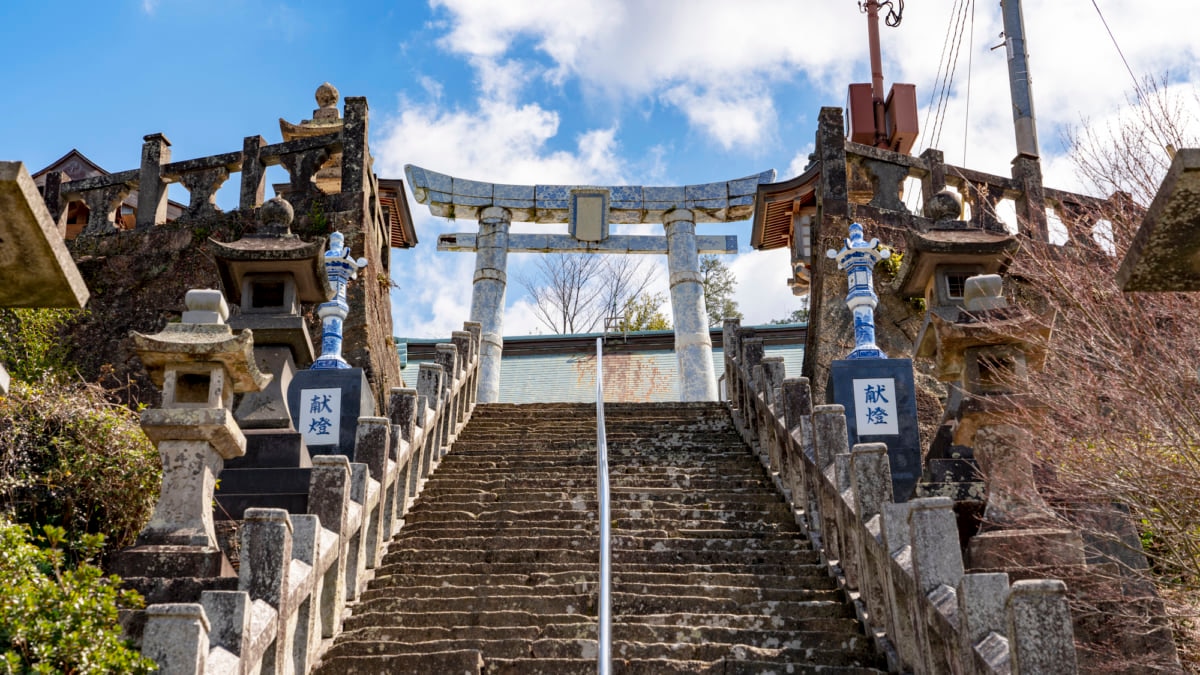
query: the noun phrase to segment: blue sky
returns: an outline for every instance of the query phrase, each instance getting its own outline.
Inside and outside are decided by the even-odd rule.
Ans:
[[[467,178],[509,183],[686,184],[737,178],[774,167],[781,181],[796,174],[811,150],[819,107],[844,104],[846,84],[869,80],[865,21],[853,0],[538,0],[452,0],[344,3],[265,0],[130,0],[42,3],[10,1],[0,6],[0,56],[5,64],[5,122],[0,127],[0,158],[22,160],[34,171],[75,147],[112,172],[138,166],[142,135],[165,132],[177,160],[239,149],[244,136],[259,134],[278,141],[278,117],[295,122],[311,116],[315,86],[329,80],[345,95],[367,96],[371,109],[371,144],[379,176],[399,179],[407,162]],[[1062,131],[1085,117],[1103,122],[1124,102],[1133,84],[1095,9],[1098,4],[1136,75],[1169,72],[1174,85],[1192,97],[1200,73],[1191,2],[1181,0],[1025,0],[1036,108],[1047,182],[1057,187],[1078,187],[1062,151]],[[964,31],[941,134],[936,143],[950,161],[1005,175],[1014,152],[1004,55],[998,2],[908,0],[900,28],[882,28],[885,78],[917,84],[923,132],[947,34]],[[472,255],[434,251],[437,233],[474,230],[473,222],[446,222],[413,203],[421,245],[394,253],[396,335],[439,338],[460,325],[469,310]],[[743,253],[729,261],[740,281],[737,298],[751,323],[784,316],[800,305],[787,288],[786,254]],[[521,334],[540,330],[516,278],[529,269],[529,255],[511,255],[506,333]],[[749,222],[727,226],[700,225],[701,234],[737,234],[748,251]],[[926,132],[916,150],[931,142]]]

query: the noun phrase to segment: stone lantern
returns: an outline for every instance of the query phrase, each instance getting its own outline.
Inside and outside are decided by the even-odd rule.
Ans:
[[[133,343],[152,380],[162,388],[162,407],[144,410],[140,421],[144,431],[159,449],[163,466],[163,485],[152,518],[139,535],[136,546],[121,553],[115,570],[124,576],[153,577],[211,577],[232,575],[230,565],[218,547],[214,531],[212,509],[215,480],[225,460],[243,455],[247,443],[230,410],[234,394],[262,390],[272,378],[258,370],[253,354],[253,335],[249,330],[235,335],[226,322],[229,308],[218,290],[194,290],[187,292],[182,320],[153,335],[131,334]]]
[[[1083,544],[1079,532],[1061,527],[1058,518],[1037,492],[1030,456],[1034,440],[1029,432],[1013,422],[1014,413],[1039,407],[1038,403],[1020,390],[1029,373],[1043,367],[1054,315],[1040,316],[1009,306],[1002,293],[1002,280],[999,275],[970,276],[964,283],[963,306],[951,321],[932,311],[917,347],[917,355],[933,358],[938,379],[955,383],[962,396],[951,424],[953,445],[971,456],[985,479],[986,493],[982,532],[969,540],[967,557],[969,565],[976,570],[999,570],[1028,565],[1054,566],[1083,564]]]
[[[265,202],[259,211],[261,224],[253,234],[229,243],[210,240],[208,245],[230,299],[240,304],[240,312],[228,321],[233,330],[252,330],[254,337],[254,352],[259,368],[275,376],[263,391],[244,394],[235,409],[235,417],[247,440],[246,455],[226,462],[217,499],[221,507],[218,516],[238,520],[248,507],[284,508],[294,513],[307,512],[307,491],[299,488],[308,484],[311,457],[300,433],[295,429],[287,402],[287,391],[298,367],[306,367],[314,361],[313,345],[306,320],[301,312],[301,303],[322,303],[334,295],[323,269],[324,239],[305,242],[289,230],[294,215],[290,203],[277,197]]]

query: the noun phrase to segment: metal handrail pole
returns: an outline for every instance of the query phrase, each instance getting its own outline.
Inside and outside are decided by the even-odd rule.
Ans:
[[[600,526],[600,570],[598,615],[598,675],[607,675],[611,674],[611,608],[610,593],[611,577],[609,476],[604,411],[602,352],[603,339],[597,338],[596,380],[597,422],[597,468],[598,506]]]

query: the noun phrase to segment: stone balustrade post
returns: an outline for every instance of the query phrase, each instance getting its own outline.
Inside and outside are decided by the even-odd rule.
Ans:
[[[168,195],[168,184],[162,179],[162,165],[171,162],[170,142],[162,133],[156,133],[145,136],[142,150],[138,189],[138,205],[136,215],[136,228],[140,230],[149,228],[166,222]]]
[[[1007,573],[969,573],[961,578],[957,590],[961,660],[964,671],[971,672],[977,657],[977,645],[983,647],[979,657],[989,662],[997,671],[1007,667],[1009,660],[1006,639],[1001,662],[991,662],[994,657],[987,648],[985,641],[1004,637],[1007,632],[1007,621],[1006,606],[1009,593],[1009,581]]]
[[[292,526],[286,509],[252,508],[246,510],[242,526],[242,547],[239,571],[239,589],[248,593],[251,600],[265,602],[276,610],[276,633],[273,648],[263,655],[263,672],[292,672],[292,640],[295,618],[289,606],[289,578],[292,556]]]
[[[673,209],[662,217],[667,240],[669,279],[679,376],[679,396],[681,401],[717,401],[715,370],[712,363],[712,348],[695,229],[694,215],[690,209]]]
[[[324,576],[320,604],[321,638],[332,638],[341,622],[341,614],[346,601],[345,588],[347,557],[350,540],[347,530],[350,495],[350,462],[343,454],[313,456],[309,495],[309,512],[319,518],[321,526],[339,536],[339,550],[336,559]]]
[[[397,518],[401,517],[406,513],[411,498],[416,496],[417,481],[416,470],[419,447],[414,444],[418,399],[417,390],[409,388],[392,388],[389,398],[389,417],[394,426],[393,437],[397,445],[397,461],[400,469],[398,479],[402,483],[397,489],[396,506]]]
[[[922,182],[922,195],[924,204],[930,204],[936,195],[946,188],[944,156],[942,151],[932,148],[928,148],[919,155],[928,169],[928,174]]]
[[[788,470],[786,448],[778,433],[780,427],[778,420],[783,414],[782,396],[781,392],[785,374],[785,365],[782,357],[767,357],[761,362],[767,405],[765,421],[769,432],[769,457],[772,471],[777,472],[786,487],[791,484],[791,477]]]
[[[367,567],[376,568],[381,560],[383,541],[391,535],[393,524],[391,519],[392,509],[388,507],[390,499],[394,504],[394,484],[389,480],[388,467],[388,456],[391,440],[391,421],[385,417],[360,417],[357,424],[354,461],[366,465],[370,478],[379,483],[379,500],[372,512],[364,514],[364,530],[366,539]]]
[[[506,288],[506,269],[509,232],[512,215],[508,209],[492,206],[480,211],[476,256],[476,268],[474,276],[470,317],[472,322],[479,322],[482,338],[480,370],[477,399],[484,404],[498,401],[501,371],[501,355],[503,347],[503,316]]]
[[[252,646],[252,600],[246,591],[204,591],[201,595],[201,606],[210,623],[209,642],[210,651],[221,648],[240,661],[245,657],[249,657]]]
[[[443,373],[441,385],[441,398],[443,402],[443,406],[440,432],[442,441],[439,451],[439,458],[443,456],[453,442],[457,428],[457,418],[455,406],[451,405],[451,398],[454,386],[458,378],[459,365],[457,358],[457,350],[453,344],[443,343],[435,346],[435,362],[442,367]]]
[[[847,431],[844,407],[838,404],[815,406],[812,418],[814,427],[814,454],[815,466],[813,490],[818,499],[818,513],[821,523],[822,542],[832,547],[836,547],[836,488],[832,474],[835,455],[848,451]]]
[[[59,171],[50,171],[45,174],[44,178],[43,197],[50,216],[60,234],[65,237],[66,233],[66,223],[67,205],[62,196],[61,186],[66,180],[66,173]]]
[[[739,351],[737,340],[737,332],[740,327],[740,320],[732,318],[724,318],[722,325],[722,349],[725,366],[725,398],[732,406],[737,407],[740,401],[737,384],[736,365],[736,358]]]
[[[863,523],[881,512],[884,504],[892,502],[893,498],[890,465],[887,455],[887,445],[883,443],[861,443],[853,446],[851,454],[849,470],[855,511]]]
[[[266,140],[261,136],[256,135],[245,138],[243,142],[242,159],[242,167],[240,185],[239,210],[250,211],[262,205],[264,199],[266,168],[260,156],[260,150],[267,145]]]
[[[1078,670],[1071,617],[1066,595],[1067,591],[1064,581],[1050,579],[1020,580],[1012,584],[1007,601],[1007,623],[1013,675],[1072,675]]]
[[[785,442],[789,446],[788,459],[791,482],[790,488],[793,496],[793,506],[804,511],[805,522],[807,525],[812,508],[811,501],[815,496],[808,491],[807,479],[809,472],[805,456],[812,446],[812,432],[811,421],[812,407],[811,392],[807,378],[791,378],[785,380],[781,392],[783,414],[787,435]]]
[[[292,553],[294,559],[309,566],[311,570],[311,583],[309,588],[296,611],[296,624],[293,642],[293,658],[294,672],[306,674],[310,670],[321,641],[319,606],[323,588],[323,578],[318,568],[321,561],[319,539],[321,529],[319,519],[312,514],[291,515],[291,521],[293,526]]]
[[[922,664],[915,626],[916,617],[911,610],[909,592],[917,592],[918,588],[907,588],[904,582],[905,577],[912,581],[912,551],[909,518],[913,505],[912,501],[900,503],[883,503],[881,515],[882,519],[881,537],[885,553],[889,559],[884,562],[888,575],[884,582],[887,589],[892,639],[906,668],[911,670]]]
[[[209,647],[209,636],[210,626],[202,606],[194,603],[165,603],[152,605],[146,609],[147,622],[143,636],[142,654],[158,663],[158,672],[163,675],[192,675],[205,672]]]
[[[441,444],[437,414],[442,384],[443,371],[440,365],[424,362],[419,365],[417,388],[419,400],[424,400],[424,405],[419,407],[418,419],[425,433],[425,442],[421,450],[420,467],[420,478],[427,477],[433,469],[438,449]],[[427,427],[430,412],[435,413],[434,423]]]
[[[478,395],[481,379],[484,346],[482,336],[482,324],[475,321],[468,321],[463,324],[464,329],[472,335],[472,362],[475,363],[468,391],[469,396],[468,401],[469,408],[473,409],[478,401]]]
[[[367,532],[369,528],[369,496],[371,480],[367,466],[353,461],[350,465],[350,487],[351,513],[357,512],[357,522],[350,522],[351,534],[347,555],[346,592],[348,601],[357,601],[366,584],[365,574],[369,554],[367,545],[368,541]]]
[[[847,524],[847,531],[853,533],[853,543],[848,555],[854,556],[858,562],[859,581],[858,586],[871,614],[883,626],[890,629],[890,608],[887,597],[888,564],[890,560],[885,549],[876,542],[870,523],[875,522],[882,528],[882,511],[885,505],[892,502],[892,485],[886,444],[879,443],[855,444],[851,452],[849,472],[854,510],[862,527],[857,523]]]
[[[923,672],[936,672],[944,670],[941,662],[948,654],[957,652],[958,646],[946,644],[942,636],[932,629],[935,624],[925,617],[923,598],[934,604],[935,611],[949,612],[951,625],[957,625],[957,600],[955,594],[964,570],[952,500],[946,496],[912,500],[912,508],[909,514],[909,525],[914,579],[918,588],[910,609],[916,619],[917,636],[924,665]]]
[[[457,351],[457,361],[460,365],[462,381],[459,388],[460,392],[456,399],[456,411],[457,427],[454,431],[456,435],[466,423],[469,417],[469,398],[466,394],[466,390],[471,383],[471,373],[470,368],[473,361],[472,348],[473,344],[471,334],[465,331],[452,331],[451,340]]]

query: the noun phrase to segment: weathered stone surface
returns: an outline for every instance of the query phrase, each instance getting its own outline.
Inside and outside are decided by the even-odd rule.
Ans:
[[[89,299],[89,291],[68,251],[58,230],[24,165],[19,162],[0,162],[0,241],[0,307],[82,307]]]
[[[157,604],[147,608],[148,619],[143,639],[142,654],[159,663],[168,663],[173,665],[159,670],[164,675],[192,675],[198,672],[204,672],[204,660],[209,648],[209,623],[202,607],[196,604]]]
[[[1200,183],[1200,148],[1178,150],[1126,254],[1117,275],[1117,281],[1125,291],[1200,291],[1200,269],[1195,261],[1200,248]]]

